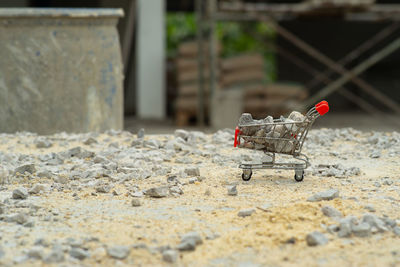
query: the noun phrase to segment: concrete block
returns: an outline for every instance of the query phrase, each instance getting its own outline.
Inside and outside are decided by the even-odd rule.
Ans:
[[[119,17],[123,17],[123,11],[119,9],[54,9],[10,8],[0,10],[0,35],[2,40],[0,44],[0,132],[32,131],[41,134],[49,134],[62,131],[73,132],[103,131],[109,129],[123,129],[123,75],[119,39],[116,26]]]

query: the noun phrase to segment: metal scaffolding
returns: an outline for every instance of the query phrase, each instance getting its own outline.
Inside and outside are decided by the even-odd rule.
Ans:
[[[379,117],[383,113],[361,97],[349,91],[344,85],[351,82],[395,113],[400,115],[400,104],[396,102],[359,76],[368,69],[396,51],[400,48],[400,38],[397,38],[351,69],[345,67],[389,37],[394,35],[400,27],[400,4],[382,5],[371,5],[363,7],[346,7],[326,9],[320,9],[309,3],[289,4],[247,3],[239,1],[196,0],[199,5],[204,5],[203,9],[197,9],[199,21],[199,32],[198,36],[199,46],[199,92],[198,103],[199,109],[198,117],[200,123],[204,123],[204,61],[205,57],[209,59],[210,83],[210,110],[208,114],[212,114],[212,98],[216,89],[217,83],[215,76],[217,68],[216,64],[215,33],[215,22],[220,21],[260,21],[267,22],[276,32],[280,36],[285,39],[311,57],[326,66],[326,70],[317,70],[302,60],[278,47],[274,50],[290,59],[294,64],[313,74],[313,79],[305,85],[309,88],[314,88],[321,83],[326,85],[303,103],[300,108],[304,110],[336,91],[351,101],[367,112]],[[306,16],[322,16],[331,15],[340,13],[342,19],[348,21],[360,21],[371,22],[392,21],[392,24],[382,30],[364,42],[355,49],[336,62],[279,24],[280,21],[292,20]],[[200,49],[204,44],[203,39],[208,35],[209,49]],[[339,78],[333,80],[329,77],[333,73],[340,74]],[[400,124],[400,119],[393,122]]]

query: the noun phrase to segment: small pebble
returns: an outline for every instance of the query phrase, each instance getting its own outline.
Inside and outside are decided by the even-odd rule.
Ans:
[[[177,137],[179,137],[183,139],[183,140],[187,140],[189,135],[189,132],[185,130],[181,129],[177,129],[176,131],[175,129],[174,135]]]
[[[341,212],[338,210],[330,206],[323,206],[321,209],[322,212],[325,216],[330,217],[337,217],[339,218],[343,216]]]
[[[83,249],[75,247],[73,247],[70,251],[69,253],[71,257],[81,260],[85,260],[83,259],[90,257],[90,253]]]
[[[27,164],[20,166],[15,169],[15,173],[25,174],[24,173],[26,172],[32,174],[35,172],[36,172],[36,168],[34,164]]]
[[[133,207],[137,207],[141,206],[141,201],[139,199],[135,198],[133,198],[131,202],[131,204]]]
[[[329,240],[325,237],[325,235],[317,231],[314,231],[306,236],[306,241],[308,246],[318,246],[327,244]]]
[[[145,134],[145,130],[146,129],[142,128],[137,132],[137,138],[144,138]]]
[[[398,226],[397,226],[393,228],[393,233],[398,236],[400,236],[400,227]]]
[[[125,259],[129,254],[131,249],[129,246],[124,246],[118,245],[116,246],[108,247],[107,250],[108,255],[113,258],[121,260]]]
[[[95,139],[91,137],[87,138],[83,143],[86,145],[90,145],[98,143],[99,142]]]
[[[44,252],[42,248],[37,246],[33,247],[29,250],[27,254],[29,258],[36,259],[40,259],[40,260],[44,258]]]
[[[312,202],[316,202],[325,200],[332,200],[338,197],[339,197],[339,190],[335,189],[328,189],[328,190],[320,192],[317,193],[307,199],[307,201]]]
[[[112,187],[111,185],[105,184],[101,184],[97,186],[96,187],[96,192],[101,193],[109,193],[111,191]]]
[[[178,250],[183,251],[191,251],[195,250],[196,246],[202,244],[203,242],[201,236],[196,232],[190,232],[182,236],[180,244],[177,247]]]
[[[15,199],[27,199],[29,194],[28,193],[27,189],[25,188],[22,187],[18,188],[14,190],[13,190],[12,194],[12,198]]]
[[[44,192],[46,190],[46,186],[42,184],[35,184],[29,191],[30,194],[39,194],[40,192]]]
[[[151,188],[145,191],[145,195],[156,198],[160,198],[167,197],[169,193],[169,188],[166,186],[159,186],[161,187],[157,187]]]
[[[189,168],[185,168],[184,172],[189,176],[200,176],[200,171],[198,167],[187,167]]]
[[[373,205],[369,204],[368,204],[364,206],[364,209],[368,210],[370,212],[375,212],[376,211]]]
[[[255,211],[255,209],[254,208],[250,208],[248,209],[244,209],[239,211],[238,214],[239,217],[244,217],[251,216]]]
[[[65,259],[64,253],[61,246],[59,245],[55,245],[50,253],[44,258],[44,262],[49,263],[59,263],[64,261]]]
[[[171,263],[175,263],[177,261],[178,257],[178,252],[175,250],[174,250],[168,249],[170,250],[166,250],[162,252],[162,257],[165,262]]]
[[[189,184],[193,184],[199,181],[198,180],[196,177],[191,177],[193,178],[189,178]]]
[[[24,213],[25,212],[20,212],[15,214],[9,215],[5,217],[5,221],[18,223],[19,224],[24,224],[28,222],[29,218],[28,214]]]
[[[353,225],[352,227],[352,231],[355,236],[360,237],[366,237],[370,236],[371,232],[371,226],[367,223],[363,222],[357,225]]]
[[[52,142],[47,139],[48,138],[42,137],[38,137],[40,138],[37,138],[34,142],[36,146],[36,148],[50,148],[52,146]]]
[[[237,185],[232,185],[234,186],[229,186],[227,190],[228,191],[228,195],[232,196],[236,196],[238,193],[236,186]]]

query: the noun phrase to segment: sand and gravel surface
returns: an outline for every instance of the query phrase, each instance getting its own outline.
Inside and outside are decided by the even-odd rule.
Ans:
[[[241,162],[261,162],[269,159],[262,152],[233,148],[233,131],[228,129],[209,135],[203,133],[179,130],[169,135],[147,135],[142,131],[137,134],[112,130],[106,133],[70,134],[63,133],[50,136],[38,136],[30,133],[0,134],[0,266],[7,266],[198,266],[400,266],[400,133],[362,132],[347,128],[311,130],[303,148],[312,165],[306,171],[303,183],[293,179],[294,172],[285,170],[255,170],[250,181],[241,181],[241,170],[236,167]],[[279,156],[278,160],[293,160]]]

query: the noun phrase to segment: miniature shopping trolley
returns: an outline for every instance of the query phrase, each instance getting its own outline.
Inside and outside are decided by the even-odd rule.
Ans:
[[[250,122],[237,125],[235,132],[234,147],[239,147],[251,149],[262,150],[266,154],[270,156],[271,160],[267,162],[255,163],[243,163],[238,166],[243,170],[242,177],[243,181],[250,181],[253,169],[287,169],[295,171],[294,179],[299,182],[303,180],[304,176],[304,169],[310,166],[309,160],[307,156],[301,153],[302,147],[309,130],[316,119],[329,111],[329,106],[327,101],[321,101],[307,112],[300,120],[295,121],[284,118],[276,119],[271,118],[271,122],[264,122],[258,123]],[[276,162],[275,158],[275,154],[284,154],[293,156],[296,162]]]

